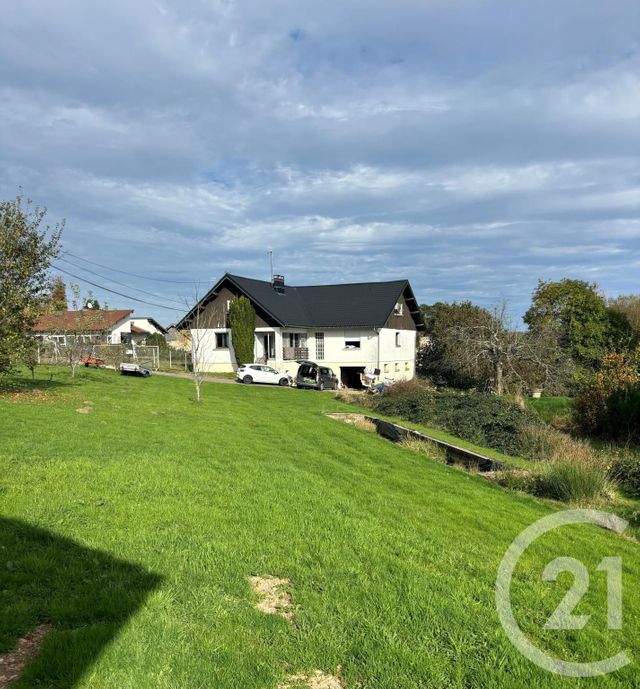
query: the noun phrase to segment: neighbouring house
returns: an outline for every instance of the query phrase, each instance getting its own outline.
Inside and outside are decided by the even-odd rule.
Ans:
[[[184,351],[191,351],[191,340],[189,335],[189,331],[182,331],[172,324],[168,326],[165,338],[168,346],[173,349]]]
[[[42,315],[34,327],[33,334],[40,341],[65,345],[71,340],[99,344],[143,344],[146,336],[156,333],[166,334],[165,328],[152,318],[132,316],[134,310],[102,310],[82,309],[84,310],[51,312]]]
[[[199,347],[197,358],[199,370],[211,372],[228,372],[237,368],[227,316],[232,300],[242,294],[249,299],[256,311],[256,322],[254,352],[256,360],[296,375],[299,360],[313,360],[333,369],[343,384],[349,387],[360,387],[362,372],[377,371],[377,378],[408,379],[414,377],[417,333],[423,333],[426,326],[408,280],[308,286],[286,286],[283,276],[274,276],[272,283],[226,273],[177,325],[178,329],[191,329],[193,343]]]

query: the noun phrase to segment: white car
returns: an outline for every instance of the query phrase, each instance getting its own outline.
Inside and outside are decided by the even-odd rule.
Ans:
[[[283,386],[290,386],[294,380],[288,373],[279,371],[267,365],[259,364],[253,364],[245,364],[237,369],[237,380],[245,384],[258,383],[272,384]]]

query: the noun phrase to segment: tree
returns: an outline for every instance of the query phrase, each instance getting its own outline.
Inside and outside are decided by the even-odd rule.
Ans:
[[[477,387],[490,390],[502,395],[508,387],[530,387],[557,386],[565,371],[566,362],[547,334],[541,335],[517,331],[511,324],[506,303],[500,303],[491,311],[467,302],[459,304],[438,304],[425,308],[427,328],[430,334],[429,342],[419,355],[420,372],[431,376],[435,382],[458,387]]]
[[[600,295],[596,284],[566,278],[560,281],[540,281],[533,295],[531,306],[524,316],[524,320],[532,333],[554,333],[560,347],[568,352],[576,364],[592,368],[596,366],[608,347],[611,330],[611,323],[604,297]]]
[[[627,317],[629,323],[637,338],[640,338],[640,295],[621,295],[616,298],[609,300],[609,306],[612,311],[623,314]]]
[[[491,317],[488,311],[468,301],[450,303],[438,302],[431,305],[422,305],[421,309],[425,320],[428,336],[423,346],[419,349],[417,357],[417,369],[420,375],[428,377],[436,384],[466,389],[481,386],[483,381],[488,377],[488,371],[482,371],[478,361],[471,365],[460,356],[458,338],[454,336],[457,329],[475,326]]]
[[[64,281],[61,276],[55,276],[51,282],[50,291],[50,303],[52,311],[64,311],[68,310],[68,304],[66,292],[66,287]]]
[[[168,349],[168,345],[165,337],[162,333],[158,332],[159,333],[153,333],[145,337],[144,342],[145,346],[155,346],[159,347],[160,352]]]
[[[73,316],[69,325],[63,334],[64,338],[63,342],[55,344],[56,349],[68,364],[71,371],[71,377],[75,378],[77,368],[80,363],[80,357],[91,353],[96,343],[92,341],[90,334],[96,331],[100,331],[104,315],[99,311],[93,312],[93,309],[78,310],[78,303],[80,299],[80,286],[72,283],[68,286],[71,291],[73,302]]]
[[[23,197],[19,194],[14,200],[0,201],[0,373],[8,371],[19,362],[29,358],[35,345],[31,332],[39,316],[46,307],[49,294],[48,270],[59,252],[59,245],[64,223],[59,223],[52,229],[48,225],[42,226],[47,209],[34,207],[29,199],[23,205]]]
[[[607,321],[606,348],[608,352],[616,352],[620,353],[632,351],[637,343],[639,338],[635,332],[626,313],[607,307]]]
[[[94,296],[91,290],[89,290],[86,296],[83,301],[83,308],[88,309],[96,310],[100,310],[100,305],[98,301]]]
[[[249,299],[244,296],[240,296],[232,301],[229,308],[228,316],[228,320],[231,331],[231,340],[237,364],[240,365],[253,361],[254,355],[255,323],[256,313]]]

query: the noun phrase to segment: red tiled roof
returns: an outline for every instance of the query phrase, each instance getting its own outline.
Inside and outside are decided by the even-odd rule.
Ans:
[[[135,325],[131,325],[131,333],[138,334],[150,334],[150,332],[134,324]]]
[[[86,309],[79,311],[67,311],[55,312],[42,315],[34,327],[34,332],[66,332],[70,331],[99,332],[109,329],[133,313],[133,310],[94,310]]]

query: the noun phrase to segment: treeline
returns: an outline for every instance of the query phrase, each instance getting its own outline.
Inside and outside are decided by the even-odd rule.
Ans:
[[[593,435],[617,437],[640,436],[640,295],[630,295],[607,300],[595,284],[579,280],[565,279],[558,281],[540,281],[532,296],[532,302],[524,317],[528,330],[519,330],[511,323],[504,303],[489,311],[470,302],[442,303],[422,306],[429,334],[418,349],[417,372],[437,386],[488,391],[529,393],[539,390],[548,395],[569,395],[576,398],[576,421],[583,430]]]

